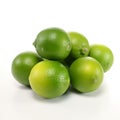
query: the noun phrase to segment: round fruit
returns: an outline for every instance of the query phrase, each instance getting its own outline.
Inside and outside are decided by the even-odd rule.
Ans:
[[[12,63],[12,67],[11,70],[12,68],[12,73],[15,79],[20,83],[27,86],[31,85],[29,83],[29,78],[28,80],[30,72],[33,66],[40,61],[42,60],[40,58],[36,53],[32,52],[24,52],[22,53],[21,53],[15,57],[15,58]]]
[[[90,47],[90,51],[89,56],[93,57],[94,58],[100,62],[104,70],[104,72],[107,72],[111,67],[112,66],[114,57],[112,52],[108,47],[104,45],[95,44]]]
[[[38,34],[36,39],[33,44],[34,44],[35,47],[39,55],[44,58],[54,60],[62,60],[66,58],[69,54],[71,49],[71,44],[70,39],[68,35],[64,30],[57,28],[50,28],[46,29],[42,31]]]
[[[34,92],[39,95],[46,98],[54,98],[60,96],[68,89],[70,82],[69,74],[67,70],[64,65],[63,65],[60,63],[56,61],[45,60],[45,61],[40,62],[33,67],[30,74],[29,78],[30,84]]]
[[[71,57],[75,58],[87,56],[89,52],[89,45],[88,40],[85,38],[86,37],[81,34],[76,32],[70,32],[68,33],[69,35],[71,40],[72,46],[72,48],[70,54]]]
[[[79,58],[73,62],[71,66],[70,67],[70,73],[71,79],[71,83],[74,88],[80,92],[90,92],[96,90],[101,84],[103,80],[103,73],[104,75],[103,69],[99,62],[93,58],[89,57],[82,57],[84,58]]]

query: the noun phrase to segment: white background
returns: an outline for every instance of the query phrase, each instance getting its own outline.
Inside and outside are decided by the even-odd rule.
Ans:
[[[119,0],[0,0],[0,120],[120,120],[120,57],[120,5]],[[19,53],[25,51],[35,51],[32,44],[35,39],[36,35],[43,29],[50,27],[58,27],[62,28],[66,31],[76,31],[81,33],[85,35],[88,39],[90,44],[97,43],[104,44],[111,48],[114,54],[114,63],[111,69],[106,74],[105,72],[104,81],[100,88],[94,92],[86,94],[80,94],[70,91],[66,94],[60,97],[53,99],[44,99],[34,94],[32,90],[25,87],[16,82],[11,73],[11,63],[15,56]]]

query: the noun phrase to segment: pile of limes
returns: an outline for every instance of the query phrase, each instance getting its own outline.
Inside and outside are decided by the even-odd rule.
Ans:
[[[99,44],[89,45],[87,38],[83,35],[79,33],[75,32],[71,32],[67,33],[63,30],[59,28],[49,28],[41,31],[37,36],[33,44],[36,50],[36,53],[32,52],[25,52],[21,53],[15,57],[12,63],[12,73],[15,79],[20,83],[26,86],[30,86],[34,92],[43,97],[48,98],[54,98],[63,95],[68,89],[70,85],[75,89],[80,92],[90,92],[96,90],[101,84],[103,80],[104,72],[108,71],[111,67],[113,63],[113,54],[112,52],[107,46]]]

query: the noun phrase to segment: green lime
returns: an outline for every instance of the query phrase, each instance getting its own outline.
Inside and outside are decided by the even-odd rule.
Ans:
[[[56,61],[46,60],[41,62],[40,62],[33,67],[30,74],[29,78],[30,84],[34,92],[39,95],[46,98],[54,98],[60,96],[65,93],[69,86],[70,82],[69,74],[67,70],[64,65]]]
[[[94,58],[100,62],[104,70],[104,72],[107,72],[111,67],[113,63],[114,57],[112,51],[111,52],[110,48],[106,47],[108,46],[97,44],[93,44],[95,45],[91,45],[90,50],[89,56],[93,57]]]
[[[88,56],[89,52],[89,43],[86,37],[79,33],[75,32],[69,32],[68,34],[70,38],[72,46],[72,47],[71,51],[69,55],[64,61],[68,67],[69,66],[70,66],[74,60],[80,57],[83,57]]]
[[[76,58],[87,56],[89,53],[89,44],[87,38],[81,34],[76,32],[70,32],[68,33],[69,35],[71,40],[72,46],[72,51],[71,49],[70,55],[71,57]]]
[[[52,60],[62,60],[66,58],[69,54],[71,49],[71,44],[70,39],[67,33],[63,30],[59,28],[47,28],[49,29],[45,29],[43,30],[38,34],[36,39],[33,44],[34,44],[35,47],[39,55],[43,58],[49,59]]]
[[[27,86],[31,85],[29,84],[29,80],[28,78],[31,70],[34,65],[40,61],[41,61],[41,59],[36,53],[32,52],[24,52],[22,53],[21,53],[15,57],[13,61],[12,60],[12,64],[11,71],[12,69],[12,74],[17,81],[22,84]]]
[[[90,92],[96,90],[101,84],[103,80],[103,76],[104,74],[103,69],[101,65],[96,59],[89,57],[81,57],[83,58],[79,58],[74,61],[70,67],[70,71],[71,83],[73,87],[77,90],[81,92]]]

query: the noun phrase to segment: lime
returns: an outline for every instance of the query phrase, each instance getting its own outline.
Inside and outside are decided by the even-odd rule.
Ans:
[[[33,44],[34,44],[35,47],[39,55],[43,58],[49,59],[52,60],[62,60],[66,58],[69,54],[71,49],[71,44],[70,39],[67,33],[63,30],[59,28],[47,28],[49,29],[45,29],[43,30],[38,34],[36,39]]]
[[[89,52],[89,44],[87,38],[81,34],[76,32],[70,32],[67,34],[69,34],[72,45],[72,48],[70,54],[71,57],[75,58],[87,56]]]
[[[54,98],[60,96],[65,93],[69,86],[70,82],[69,74],[67,70],[64,65],[56,61],[46,60],[41,62],[40,62],[33,67],[30,74],[29,78],[30,84],[34,92],[39,95],[46,98]]]
[[[112,51],[111,52],[110,48],[106,47],[108,46],[97,44],[93,44],[95,45],[91,45],[90,50],[89,56],[93,57],[94,58],[100,62],[104,70],[104,72],[107,72],[111,67],[112,66],[114,57]]]
[[[69,32],[68,34],[70,38],[72,46],[72,47],[71,51],[69,55],[64,61],[68,67],[69,66],[70,66],[74,60],[80,57],[83,57],[88,56],[89,52],[89,43],[86,37],[79,33],[75,32]]]
[[[15,57],[13,61],[12,60],[12,64],[11,71],[12,69],[12,74],[17,81],[22,84],[27,86],[31,85],[29,84],[29,80],[28,78],[31,70],[34,65],[40,61],[41,61],[41,59],[36,53],[32,52],[23,52],[21,53]]]
[[[70,67],[70,71],[71,83],[74,88],[80,92],[88,92],[96,90],[101,84],[103,80],[103,73],[104,75],[103,69],[101,65],[96,59],[89,57],[82,57],[84,58],[79,58],[74,61]]]

